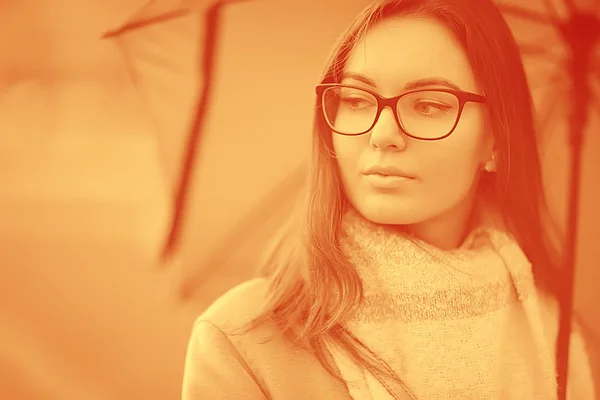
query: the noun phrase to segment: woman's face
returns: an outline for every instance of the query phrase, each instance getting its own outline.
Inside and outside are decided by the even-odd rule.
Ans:
[[[486,130],[484,106],[478,103],[467,102],[455,131],[447,138],[435,141],[423,141],[409,137],[401,131],[390,108],[384,109],[376,125],[364,135],[346,136],[332,133],[333,144],[346,196],[350,203],[366,218],[377,223],[415,226],[436,221],[443,224],[455,224],[466,218],[471,205],[481,167],[491,156],[492,136]],[[413,87],[417,81],[442,80],[466,92],[481,93],[465,53],[446,27],[435,20],[410,17],[396,17],[383,21],[371,28],[365,38],[357,43],[347,62],[342,83],[367,88],[385,97],[396,96]],[[393,178],[370,177],[364,172],[372,166],[394,167],[413,177],[404,181]],[[417,110],[429,117],[441,109],[427,107]],[[447,89],[451,87],[439,83],[426,85],[424,89]],[[430,96],[424,96],[424,101],[431,100]]]

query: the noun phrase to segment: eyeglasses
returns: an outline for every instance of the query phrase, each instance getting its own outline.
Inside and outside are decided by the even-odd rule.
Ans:
[[[395,97],[387,98],[367,89],[356,86],[332,83],[316,85],[316,91],[318,98],[318,104],[329,127],[338,134],[351,136],[364,134],[373,129],[385,107],[390,107],[394,112],[398,124],[404,133],[413,138],[423,140],[438,140],[448,137],[455,129],[460,119],[464,106],[467,102],[486,103],[485,96],[453,89],[426,89],[412,90]]]

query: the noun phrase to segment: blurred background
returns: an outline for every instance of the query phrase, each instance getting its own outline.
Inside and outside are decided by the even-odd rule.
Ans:
[[[190,2],[133,0],[0,0],[0,353],[1,399],[179,399],[185,349],[193,320],[222,292],[250,277],[262,250],[293,204],[302,187],[310,142],[315,85],[334,41],[367,1],[361,0],[298,2],[290,0],[259,0],[233,4],[224,12],[209,114],[196,160],[179,248],[167,263],[159,257],[173,217],[174,200],[198,88],[205,83],[198,71],[203,58],[205,21],[203,15],[209,1],[194,3],[192,13],[109,39],[101,39],[103,33],[132,20],[190,7]],[[568,89],[568,78],[552,63],[566,51],[546,27],[511,20],[516,35],[544,43],[545,53],[526,61],[537,106],[546,124],[540,140],[547,191],[552,211],[564,225],[567,205],[569,156],[563,92]],[[597,338],[600,333],[595,289],[600,281],[599,215],[600,149],[600,103],[595,103],[585,140],[575,298],[575,307]],[[185,286],[193,288],[185,301],[180,297]],[[515,4],[535,3],[511,0]]]

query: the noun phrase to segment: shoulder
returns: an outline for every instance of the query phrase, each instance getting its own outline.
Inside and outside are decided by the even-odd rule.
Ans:
[[[242,349],[224,333],[222,329],[225,325],[239,322],[259,304],[264,284],[259,281],[248,281],[231,289],[221,296],[201,315],[195,321],[188,343],[183,374],[182,389],[182,399],[187,400],[222,398],[240,398],[243,393],[244,398],[255,400],[263,400],[267,398],[264,379],[259,376],[245,355]]]
[[[249,322],[261,313],[266,303],[268,291],[268,281],[264,278],[256,278],[239,284],[228,290],[214,301],[196,320],[196,324],[202,321],[208,322],[224,330],[238,327]]]
[[[291,393],[303,393],[304,398],[310,399],[348,398],[346,386],[328,374],[315,355],[298,345],[282,333],[274,321],[268,318],[259,326],[241,332],[237,331],[263,312],[268,297],[270,285],[268,279],[254,279],[233,287],[213,302],[205,312],[196,319],[189,345],[187,368],[188,382],[207,381],[206,376],[210,376],[214,383],[210,386],[219,396],[207,396],[205,390],[199,398],[223,398],[222,391],[232,386],[232,382],[247,382],[246,388],[253,387],[253,393],[268,393],[268,398],[279,399],[288,399]],[[211,377],[216,373],[206,373],[208,369],[222,371],[219,379]],[[233,395],[226,398],[239,398],[239,393],[244,393],[245,398],[253,398],[237,388],[237,397]],[[198,359],[205,368],[199,372]]]
[[[262,279],[255,279],[238,285],[230,289],[214,301],[194,322],[188,344],[186,354],[182,389],[183,399],[216,398],[238,398],[242,392],[247,399],[265,399],[264,379],[260,376],[252,358],[248,358],[248,350],[252,348],[253,339],[246,335],[234,339],[225,332],[229,327],[236,327],[249,321],[260,313],[265,300],[268,286],[267,281]]]

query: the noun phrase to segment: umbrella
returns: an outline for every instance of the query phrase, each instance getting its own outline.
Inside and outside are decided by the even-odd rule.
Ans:
[[[579,8],[574,0],[565,0],[559,5],[548,0],[537,4],[538,10],[505,3],[498,4],[508,20],[513,22],[513,31],[517,31],[515,19],[519,19],[528,25],[530,33],[532,24],[539,27],[538,31],[545,31],[544,41],[533,41],[520,42],[525,63],[532,65],[536,61],[546,65],[552,73],[550,77],[560,79],[560,74],[571,82],[567,89],[550,97],[551,103],[546,107],[542,107],[541,130],[543,134],[548,128],[547,124],[561,98],[566,98],[569,106],[568,125],[571,156],[566,234],[565,258],[563,268],[563,289],[560,300],[560,322],[558,339],[557,365],[559,392],[559,399],[565,399],[568,370],[569,346],[573,308],[573,299],[577,244],[582,165],[582,151],[584,136],[592,111],[600,112],[600,100],[594,86],[600,78],[600,58],[597,51],[600,40],[600,19],[597,13],[590,9]],[[555,36],[553,46],[548,46],[551,36]],[[528,35],[514,33],[520,39]],[[600,2],[596,0],[595,9],[600,8]],[[561,52],[557,47],[563,47]]]
[[[579,206],[579,197],[581,178],[582,140],[592,109],[600,110],[599,103],[593,93],[598,78],[600,63],[594,55],[595,44],[600,35],[600,30],[597,16],[592,12],[578,9],[571,1],[566,1],[559,7],[548,0],[527,3],[527,9],[517,0],[497,0],[520,44],[539,115],[540,132],[544,135],[540,140],[550,140],[549,131],[555,128],[556,116],[563,115],[560,102],[573,106],[569,117],[569,139],[571,146],[571,165],[569,179],[566,230],[567,243],[563,269],[565,286],[560,299],[560,325],[557,356],[560,390],[565,387],[572,313]],[[234,2],[190,3],[175,5],[154,0],[122,28],[107,35],[118,39],[128,54],[132,53],[132,43],[126,44],[127,39],[142,31],[160,30],[165,33],[174,28],[169,27],[169,22],[198,12],[205,17],[204,49],[199,56],[204,61],[202,73],[204,80],[203,95],[199,96],[195,114],[191,108],[179,117],[179,122],[192,126],[187,132],[188,145],[183,157],[185,161],[174,189],[177,201],[172,228],[165,249],[165,255],[173,252],[180,234],[186,201],[190,188],[190,177],[203,128],[212,80],[215,76],[215,50],[220,48],[217,43],[220,17],[229,10],[224,7],[241,7]],[[367,1],[345,2],[344,17],[331,15],[328,21],[344,21],[337,26],[343,26]],[[563,90],[566,96],[548,95],[548,90]],[[197,78],[192,67],[191,80],[197,83]],[[294,14],[289,10],[281,13],[281,17]],[[134,74],[140,74],[134,65],[132,69]],[[299,183],[303,173],[299,170]],[[288,8],[294,5],[287,3]],[[195,283],[200,281],[196,276]]]
[[[169,62],[177,75],[185,74],[184,87],[173,88],[176,79],[167,79],[173,101],[179,105],[179,113],[173,113],[168,119],[156,122],[158,131],[168,131],[172,135],[188,130],[190,134],[180,139],[183,143],[176,143],[175,147],[183,145],[183,149],[174,149],[176,155],[166,154],[167,172],[174,188],[175,202],[173,221],[163,253],[164,258],[173,253],[181,228],[182,216],[189,190],[191,175],[201,136],[202,123],[205,119],[210,93],[214,64],[215,44],[221,9],[228,1],[209,2],[209,0],[193,2],[158,1],[152,0],[141,9],[123,26],[105,34],[103,38],[119,38],[118,43],[127,48],[131,40],[129,35],[132,31],[145,30],[146,35],[134,37],[135,45],[147,51],[145,56],[150,58],[154,64]],[[155,27],[161,27],[158,38],[164,40],[164,23],[168,26],[166,42],[172,52],[174,43],[186,48],[182,51],[175,52],[179,57],[175,57],[160,46],[158,53],[151,47],[156,45],[157,38]],[[136,60],[129,57],[131,78],[136,85],[143,86],[148,75],[138,74]],[[182,150],[184,154],[181,172],[169,168],[172,161],[170,157],[177,157]],[[205,35],[200,34],[201,25],[199,20],[203,12],[205,16]],[[151,93],[144,93],[151,104],[153,99]],[[160,101],[165,102],[163,89]],[[188,36],[193,40],[180,40]],[[200,79],[205,81],[200,89]],[[182,60],[181,55],[189,55]],[[156,81],[156,76],[149,75]],[[205,37],[204,44],[200,39]],[[158,74],[165,72],[159,69]]]
[[[365,3],[357,2],[341,11],[331,1],[312,5],[284,1],[190,2],[181,5],[164,0],[151,2],[121,27],[105,34],[122,48],[133,81],[144,98],[154,119],[157,134],[165,147],[163,157],[171,180],[175,204],[171,229],[165,241],[164,258],[182,254],[201,258],[185,279],[191,291],[196,292],[199,285],[217,270],[205,267],[223,263],[237,237],[248,239],[248,227],[258,230],[265,226],[265,234],[253,232],[252,241],[258,236],[266,238],[283,217],[269,218],[275,209],[280,215],[289,209],[302,188],[306,172],[305,161],[309,154],[312,117],[312,86],[320,74],[331,43]],[[285,89],[294,103],[287,105],[277,100],[263,88],[280,89],[285,70],[296,76]],[[272,49],[281,47],[280,40],[284,40],[294,49],[320,55],[308,58],[304,64],[298,63],[297,55]],[[255,186],[234,199],[224,188],[228,179],[236,179],[237,187],[250,183]],[[253,130],[250,134],[242,134],[231,113],[232,108],[241,113]],[[274,135],[273,124],[280,124],[289,135]],[[256,31],[258,25],[270,26],[280,34]],[[243,160],[248,164],[235,173],[245,178],[229,176]],[[207,211],[218,202],[228,213]],[[327,29],[314,32],[309,25],[323,26],[331,20]],[[253,101],[249,102],[238,94],[251,95]],[[294,149],[282,158],[281,149]],[[202,230],[196,220],[211,228]],[[270,115],[260,104],[269,104]],[[272,44],[273,48],[265,48],[264,42]],[[235,249],[240,254],[247,250]],[[270,62],[261,61],[270,56]],[[274,204],[268,210],[265,204]],[[212,171],[219,169],[217,177]]]
[[[182,231],[183,217],[185,211],[198,149],[201,145],[202,134],[211,98],[217,43],[224,7],[234,3],[242,3],[250,0],[202,0],[178,2],[171,0],[151,0],[129,21],[123,26],[105,34],[104,38],[121,37],[121,44],[127,47],[127,35],[133,31],[144,30],[151,32],[149,36],[142,36],[143,39],[157,40],[153,31],[158,25],[160,29],[159,33],[163,32],[165,24],[169,27],[168,32],[179,30],[179,35],[175,35],[175,41],[170,41],[170,45],[176,44],[187,46],[187,57],[183,60],[174,59],[189,74],[181,91],[172,92],[176,96],[172,101],[182,105],[179,115],[175,114],[167,121],[171,125],[185,124],[190,126],[184,138],[183,149],[174,149],[184,153],[180,172],[176,169],[168,171],[174,185],[175,201],[173,220],[163,251],[163,259],[173,255]],[[141,77],[132,64],[131,73],[134,82],[139,83]],[[173,62],[174,58],[167,53],[153,55],[164,60]],[[181,32],[184,36],[192,33],[193,40],[189,41],[181,40]],[[167,128],[157,121],[158,129],[171,130],[172,127]],[[188,24],[178,25],[181,19],[187,19]],[[198,76],[202,76],[203,84],[199,84]],[[205,28],[203,32],[199,29],[203,24]],[[166,100],[161,97],[161,103]]]

